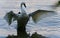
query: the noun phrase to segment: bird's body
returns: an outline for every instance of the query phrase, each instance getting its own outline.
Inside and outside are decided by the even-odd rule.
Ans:
[[[18,38],[20,35],[20,38],[23,37],[23,34],[26,38],[28,36],[26,32],[26,25],[29,19],[30,18],[26,15],[22,15],[22,16],[17,18],[19,18],[17,21],[17,26],[18,24],[17,28],[17,32]]]
[[[26,14],[21,14],[19,18],[18,16],[17,24],[20,26],[17,27],[21,27],[18,29],[22,30],[23,29],[19,29],[25,27],[29,19],[29,16]]]

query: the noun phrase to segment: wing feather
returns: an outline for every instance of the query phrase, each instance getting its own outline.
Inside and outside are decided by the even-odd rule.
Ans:
[[[14,19],[14,21],[17,17],[16,14],[13,13],[13,11],[11,11],[7,13],[4,17],[4,19],[8,22],[9,26],[12,22],[13,17]]]
[[[30,15],[35,23],[38,22],[38,21],[43,19],[44,18],[49,17],[57,14],[53,11],[43,10],[38,10],[34,12],[30,14],[29,13],[29,17]]]

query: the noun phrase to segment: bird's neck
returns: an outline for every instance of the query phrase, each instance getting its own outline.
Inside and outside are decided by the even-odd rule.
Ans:
[[[23,5],[21,5],[21,13],[26,13],[26,11],[24,9]]]

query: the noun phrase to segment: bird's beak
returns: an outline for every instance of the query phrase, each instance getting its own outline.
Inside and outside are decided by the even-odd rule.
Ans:
[[[24,3],[24,5],[26,9],[26,5]]]

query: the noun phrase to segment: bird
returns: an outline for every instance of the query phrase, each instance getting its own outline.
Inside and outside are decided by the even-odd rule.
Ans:
[[[37,22],[39,18],[40,21],[41,17],[40,19],[41,16],[45,18],[43,15],[44,15],[47,17],[53,15],[57,14],[55,12],[55,11],[46,10],[42,10],[40,9],[33,12],[29,14],[25,13],[27,12],[23,9],[23,5],[26,9],[26,6],[24,2],[22,2],[21,5],[21,12],[18,12],[18,14],[16,14],[12,11],[8,12],[4,17],[4,18],[9,24],[10,25],[12,21],[13,18],[17,20],[19,19],[17,18],[23,19],[21,18],[26,18],[26,20],[28,19],[29,20],[28,18],[32,17],[33,21],[36,22]],[[49,16],[46,16],[47,14]],[[25,21],[27,22],[29,21],[27,21]],[[19,14],[21,15],[18,15]],[[52,15],[49,15],[50,14]],[[45,15],[45,14],[46,14],[46,15]]]
[[[18,14],[16,14],[12,11],[10,11],[7,13],[6,14],[4,17],[4,18],[8,23],[10,26],[13,21],[17,21],[17,31],[20,31],[16,34],[20,34],[20,32],[23,32],[23,34],[26,29],[26,26],[31,16],[33,18],[31,19],[35,22],[33,23],[37,23],[38,21],[43,19],[44,18],[49,17],[57,14],[55,13],[57,12],[48,10],[43,10],[39,9],[29,14],[27,14],[23,7],[27,8],[26,7],[26,4],[23,2],[22,1],[20,8],[21,6],[21,12],[18,12]]]

